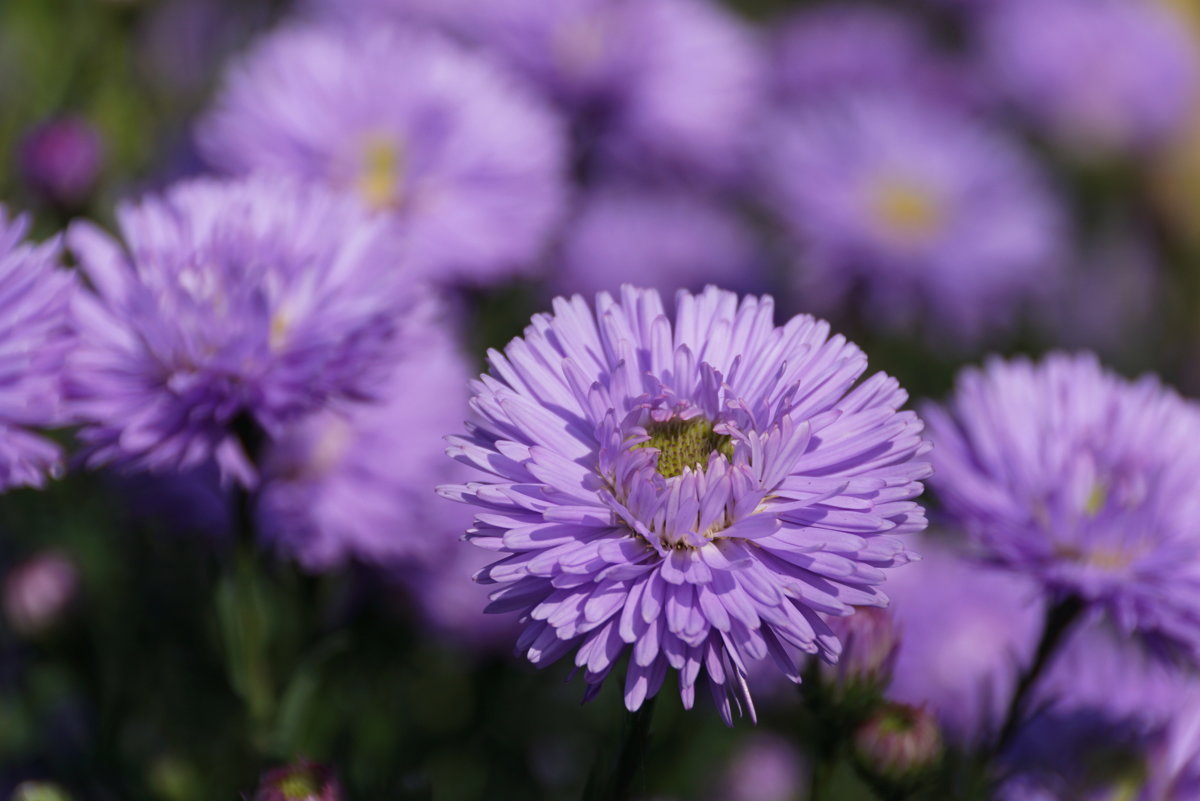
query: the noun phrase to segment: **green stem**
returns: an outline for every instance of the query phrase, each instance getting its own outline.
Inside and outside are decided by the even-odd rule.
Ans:
[[[1068,633],[1084,611],[1084,603],[1077,597],[1071,596],[1052,605],[1047,611],[1042,633],[1032,661],[1019,678],[1004,721],[1001,727],[995,744],[994,753],[1001,753],[1010,746],[1020,727],[1025,721],[1034,688]]]
[[[597,760],[584,790],[583,801],[629,801],[633,796],[633,786],[641,769],[648,746],[650,727],[654,708],[655,698],[648,698],[636,712],[625,714],[622,729],[622,741],[614,764],[608,765],[602,755]]]

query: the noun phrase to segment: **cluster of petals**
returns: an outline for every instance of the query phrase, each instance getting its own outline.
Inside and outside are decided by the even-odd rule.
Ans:
[[[452,437],[450,453],[486,474],[480,482],[443,487],[443,494],[479,507],[469,540],[501,557],[476,578],[497,585],[489,612],[518,611],[524,624],[517,648],[539,666],[573,652],[591,696],[628,651],[624,702],[633,711],[658,691],[670,667],[676,669],[683,703],[692,705],[697,684],[706,681],[726,721],[735,707],[753,714],[746,679],[748,663],[770,658],[795,682],[801,653],[836,659],[841,645],[821,616],[851,614],[854,606],[883,605],[884,568],[908,561],[902,536],[925,527],[924,512],[914,500],[929,469],[920,419],[901,408],[907,397],[894,379],[879,373],[859,382],[867,366],[864,353],[816,319],[800,315],[777,327],[771,298],[744,297],[710,287],[700,294],[677,293],[673,321],[657,292],[624,286],[617,298],[601,293],[593,309],[582,297],[560,298],[502,352],[489,352],[491,371],[474,384],[474,419],[467,436]],[[693,465],[662,471],[661,431],[709,431],[716,446]]]
[[[27,218],[12,218],[0,207],[0,490],[23,485],[40,486],[61,461],[61,450],[52,442],[36,433],[36,429],[58,426],[68,422],[63,400],[63,363],[74,341],[69,305],[77,284],[70,273],[60,268],[60,246],[57,240],[37,245],[26,242]]]
[[[1075,596],[1105,611],[1125,633],[1136,633],[1163,652],[1198,653],[1200,638],[1200,410],[1149,376],[1131,382],[1103,369],[1094,356],[1055,353],[1041,361],[992,359],[984,369],[965,371],[948,406],[926,411],[934,443],[935,486],[947,511],[976,539],[991,560],[1038,579],[1058,597]]]
[[[354,199],[289,180],[264,176],[243,181],[195,180],[117,210],[123,245],[91,223],[74,223],[67,240],[93,290],[76,294],[74,308],[81,339],[68,362],[68,391],[92,465],[114,462],[141,469],[182,470],[200,466],[215,457],[225,475],[251,484],[257,479],[246,449],[253,431],[276,437],[283,427],[332,404],[376,398],[410,327],[420,323],[427,296],[403,276],[394,241],[379,218],[368,215]]]

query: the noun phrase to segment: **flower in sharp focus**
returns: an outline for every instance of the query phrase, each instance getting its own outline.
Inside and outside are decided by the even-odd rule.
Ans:
[[[1010,332],[1023,302],[1045,295],[1055,284],[1063,230],[1060,209],[1031,159],[1002,133],[948,107],[911,96],[872,92],[780,114],[768,134],[763,172],[766,197],[800,246],[804,266],[797,277],[797,295],[827,310],[862,303],[861,315],[875,327],[897,329],[925,327],[927,334],[949,333],[969,339]]]
[[[1043,618],[1043,605],[1038,586],[1031,579],[973,561],[934,537],[926,537],[913,544],[923,558],[889,575],[890,610],[900,635],[888,697],[909,704],[926,706],[936,714],[947,738],[968,746],[984,741],[1001,724],[1013,692],[1020,669],[1031,661]]]
[[[0,491],[16,486],[42,486],[46,476],[60,467],[61,452],[57,445],[35,433],[33,429],[60,426],[68,421],[63,400],[63,363],[74,341],[69,305],[78,285],[70,272],[59,269],[61,247],[57,241],[35,245],[24,241],[29,224],[26,218],[12,219],[0,206]]]
[[[364,22],[341,25],[298,24],[271,34],[234,67],[215,106],[198,128],[201,147],[213,163],[234,174],[262,170],[291,174],[355,192],[368,206],[386,213],[406,238],[412,262],[435,276],[471,283],[490,283],[533,268],[560,213],[565,198],[565,140],[557,116],[521,84],[487,60],[430,31]]]
[[[1200,83],[1200,55],[1181,22],[1159,3],[1136,0],[1008,0],[986,10],[980,22],[985,68],[1000,91],[1048,133],[1074,152],[1087,151],[1101,154],[1139,152],[1155,148],[1182,132],[1196,108]]]
[[[524,627],[517,648],[539,666],[573,652],[593,696],[623,653],[631,652],[625,683],[625,704],[633,711],[659,690],[669,668],[677,669],[682,700],[691,707],[697,684],[707,683],[726,722],[732,719],[731,699],[754,715],[746,682],[747,663],[771,656],[785,675],[797,682],[799,653],[835,658],[841,646],[820,615],[848,615],[856,605],[883,605],[884,568],[907,561],[902,536],[925,527],[924,511],[914,500],[929,469],[919,418],[899,408],[907,398],[896,381],[880,373],[858,383],[867,366],[864,354],[820,321],[802,315],[776,327],[771,298],[743,297],[711,287],[699,294],[678,293],[673,321],[657,292],[625,286],[618,297],[600,294],[593,309],[580,297],[554,300],[553,314],[541,315],[502,352],[490,351],[491,372],[474,385],[476,419],[466,437],[451,437],[451,454],[486,474],[480,482],[442,488],[443,493],[479,507],[470,540],[502,557],[476,578],[499,585],[488,611],[520,611]]]
[[[673,188],[652,188],[631,184],[611,184],[588,191],[566,229],[552,284],[564,294],[580,293],[591,296],[600,291],[616,291],[622,284],[631,282],[668,292],[681,288],[698,291],[710,283],[735,291],[759,290],[766,284],[765,261],[747,227],[738,217],[734,210],[702,195]]]
[[[154,470],[180,470],[200,466],[215,457],[224,474],[252,484],[257,478],[240,429],[256,427],[271,437],[319,408],[377,397],[397,356],[406,346],[406,330],[424,324],[426,298],[396,258],[396,245],[382,219],[368,216],[353,199],[291,181],[263,176],[245,181],[197,180],[118,209],[123,246],[89,223],[76,223],[68,232],[68,242],[95,291],[77,293],[75,315],[81,336],[68,367],[69,390],[91,465],[111,462]]]
[[[971,535],[991,561],[1036,579],[1056,597],[1077,597],[1103,612],[1126,634],[1136,634],[1161,652],[1200,653],[1200,542],[1200,410],[1149,376],[1130,382],[1104,370],[1093,356],[1057,353],[1039,362],[990,360],[983,369],[969,369],[960,375],[953,398],[943,407],[928,410],[934,442],[935,485],[948,513]]]

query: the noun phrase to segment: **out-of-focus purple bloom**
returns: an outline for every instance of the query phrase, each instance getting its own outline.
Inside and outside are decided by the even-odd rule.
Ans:
[[[25,218],[11,219],[5,209],[0,206],[0,490],[22,485],[41,486],[47,474],[59,468],[62,454],[58,446],[30,430],[61,425],[67,422],[63,401],[63,366],[66,355],[75,343],[69,305],[78,285],[71,273],[59,269],[61,248],[57,240],[38,245],[25,242],[29,221]]]
[[[760,291],[765,284],[764,263],[752,235],[732,209],[696,193],[679,190],[642,187],[635,184],[615,184],[589,191],[567,228],[552,282],[559,294],[581,293],[590,296],[600,291],[615,291],[626,282],[655,288],[667,296],[680,288],[696,291],[711,283],[735,291]]]
[[[1060,209],[1034,165],[1018,147],[997,131],[941,105],[893,94],[869,93],[779,116],[770,135],[762,170],[769,199],[801,245],[804,267],[798,278],[800,298],[823,309],[861,302],[860,314],[873,325],[894,328],[925,326],[930,333],[948,332],[971,340],[989,332],[1012,330],[1022,302],[1054,286],[1063,231]]]
[[[776,93],[785,101],[807,103],[832,101],[849,92],[888,91],[928,93],[934,100],[968,99],[967,85],[959,78],[964,69],[937,53],[932,43],[913,17],[877,6],[850,2],[817,6],[793,14],[780,25],[774,39],[774,70],[772,78]]]
[[[1195,686],[1195,680],[1188,673],[1154,659],[1133,641],[1123,636],[1102,621],[1095,621],[1082,626],[1064,643],[1037,684],[1038,704],[1059,716],[1085,712],[1095,712],[1112,721],[1121,721],[1143,731],[1162,729],[1178,713],[1180,700]]]
[[[942,757],[944,747],[936,718],[924,708],[889,702],[883,706],[855,732],[853,743],[855,760],[875,782],[893,786],[906,784],[935,765]]]
[[[984,57],[988,71],[999,90],[1066,147],[1091,153],[1145,151],[1179,134],[1195,109],[1200,83],[1200,58],[1182,23],[1160,4],[1138,0],[1008,0],[995,3],[981,16]]]
[[[69,388],[92,465],[111,462],[154,470],[186,470],[215,457],[224,474],[251,484],[256,474],[236,430],[246,420],[275,437],[285,426],[329,405],[378,397],[393,363],[406,346],[405,330],[424,324],[425,297],[406,274],[384,220],[367,215],[353,199],[285,179],[262,177],[244,181],[197,180],[117,210],[124,247],[90,223],[76,223],[67,238],[95,291],[76,294],[75,317],[82,336],[70,359]]]
[[[415,333],[379,401],[320,413],[290,428],[265,453],[264,481],[260,503],[261,530],[277,546],[311,570],[328,570],[352,559],[385,567],[434,561],[453,548],[467,548],[459,542],[465,521],[460,508],[437,496],[433,487],[454,478],[457,466],[445,460],[444,432],[459,426],[467,415],[467,387],[470,369],[448,334],[433,328]]]
[[[73,116],[62,116],[43,122],[26,135],[20,146],[20,169],[24,181],[36,195],[57,206],[73,209],[83,204],[91,193],[99,176],[103,155],[103,145],[99,134],[86,120]]]
[[[722,801],[791,801],[804,796],[807,791],[807,768],[803,755],[787,739],[761,732],[754,732],[742,740],[719,784],[719,791],[713,798]]]
[[[133,473],[114,472],[107,476],[112,490],[119,498],[125,513],[131,522],[157,527],[165,532],[200,535],[212,543],[221,543],[234,533],[234,506],[229,487],[222,482],[219,469],[213,462],[183,472]]]
[[[751,31],[718,3],[704,0],[490,0],[486,3],[464,4],[458,13],[441,11],[436,20],[509,62],[574,117],[584,150],[592,157],[643,173],[686,173],[725,180],[739,176],[750,144],[751,122],[759,110],[765,82],[761,51]],[[428,18],[424,0],[396,2]]]
[[[899,645],[898,632],[890,613],[884,609],[866,607],[849,616],[831,618],[828,622],[842,644],[842,652],[836,665],[824,666],[823,673],[844,693],[862,689],[870,693],[884,690],[890,681]]]
[[[306,761],[302,761],[291,765],[273,770],[263,775],[253,801],[341,801],[343,797],[341,785],[331,768]]]
[[[442,279],[487,283],[533,268],[565,201],[565,141],[558,118],[532,94],[493,63],[430,31],[364,23],[347,25],[293,25],[270,35],[231,71],[225,90],[197,132],[202,148],[214,164],[236,174],[259,170],[291,174],[355,192],[368,206],[386,213],[405,234],[412,263]]]
[[[35,634],[52,626],[62,615],[76,597],[79,587],[79,575],[74,563],[62,554],[50,552],[37,555],[12,569],[4,579],[3,590],[3,605],[5,616],[14,630],[23,634]]]
[[[1105,611],[1123,632],[1138,635],[1161,650],[1200,654],[1200,540],[1194,535],[1200,525],[1200,411],[1150,376],[1132,383],[1104,370],[1094,356],[1056,353],[1036,364],[1024,359],[989,361],[983,370],[969,369],[960,375],[955,394],[946,407],[928,409],[935,438],[935,485],[947,510],[968,531],[992,561],[1036,579],[1057,597],[1075,596]]]
[[[1129,639],[1119,637],[1106,626],[1091,624],[1075,632],[1038,684],[1039,705],[1043,711],[1028,723],[1006,760],[1019,776],[1005,788],[1004,799],[1020,800],[1068,797],[1099,801],[1120,797],[1138,801],[1194,801],[1200,788],[1200,689],[1194,676],[1149,659]]]
[[[914,545],[923,559],[889,575],[889,597],[901,640],[888,696],[910,704],[931,706],[949,737],[965,743],[979,742],[1001,721],[1010,700],[1018,671],[1032,658],[1043,615],[1043,604],[1034,582],[973,562],[930,537]]]
[[[919,418],[898,408],[907,398],[895,380],[880,373],[855,386],[866,367],[865,354],[811,317],[799,316],[776,328],[771,298],[744,297],[710,287],[699,295],[678,292],[673,323],[657,292],[624,286],[618,298],[601,293],[593,310],[581,297],[554,300],[552,315],[536,315],[524,336],[489,354],[492,371],[474,385],[476,421],[466,437],[451,437],[451,454],[487,474],[483,482],[441,488],[446,495],[480,507],[469,538],[504,557],[477,575],[481,582],[501,584],[488,611],[521,611],[525,626],[517,647],[539,666],[572,652],[593,696],[624,651],[632,650],[625,687],[625,705],[633,711],[658,690],[670,666],[677,670],[684,705],[691,707],[697,683],[706,681],[726,722],[732,718],[731,698],[754,714],[745,680],[747,662],[771,656],[786,676],[798,682],[797,652],[836,657],[841,645],[819,614],[845,615],[858,605],[882,605],[883,568],[907,561],[901,536],[925,526],[923,509],[914,500],[928,471]]]

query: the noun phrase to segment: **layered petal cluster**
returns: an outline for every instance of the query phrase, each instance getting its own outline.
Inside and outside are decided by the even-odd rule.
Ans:
[[[433,15],[423,9],[429,0],[393,0],[390,4],[455,32],[514,67],[573,118],[585,159],[642,173],[684,173],[725,180],[740,174],[750,141],[747,123],[757,112],[765,84],[763,59],[753,33],[718,3],[707,0],[497,0],[474,4],[448,3],[446,10]]]
[[[948,512],[973,536],[992,561],[1033,577],[1058,596],[1076,596],[1105,611],[1120,628],[1164,649],[1200,654],[1200,410],[1149,376],[1130,382],[1104,370],[1093,356],[1057,353],[1040,362],[991,360],[982,370],[969,369],[960,376],[954,396],[945,407],[928,409],[934,442],[935,485]]]
[[[74,224],[67,239],[94,291],[77,293],[74,309],[81,340],[70,359],[69,390],[92,464],[118,462],[132,467],[178,471],[202,465],[215,456],[224,473],[249,483],[256,480],[241,441],[253,429],[276,437],[285,426],[331,404],[376,397],[406,341],[406,330],[423,324],[427,297],[403,270],[384,220],[368,215],[354,199],[290,180],[263,177],[240,181],[199,180],[177,185],[166,194],[119,207],[118,216],[123,245],[90,223]]]
[[[223,92],[197,132],[203,150],[214,164],[236,174],[262,170],[294,175],[357,193],[368,206],[385,212],[406,235],[413,263],[441,278],[482,284],[532,269],[563,206],[565,193],[565,140],[559,119],[540,99],[496,64],[431,31],[366,21],[340,25],[294,24],[270,35],[231,70]]]
[[[451,454],[486,474],[480,482],[442,488],[444,494],[479,507],[469,540],[501,556],[476,579],[498,585],[489,612],[518,611],[524,626],[517,648],[539,666],[572,652],[592,695],[626,652],[625,703],[632,711],[658,691],[670,667],[677,670],[682,699],[690,707],[698,684],[707,683],[726,721],[736,705],[754,714],[746,684],[747,663],[771,657],[786,676],[797,682],[800,653],[835,659],[841,645],[819,615],[847,615],[855,605],[883,605],[884,568],[908,561],[902,536],[925,527],[924,510],[914,501],[929,470],[920,419],[899,408],[907,398],[895,380],[879,373],[859,383],[867,365],[865,355],[822,322],[802,315],[776,327],[772,299],[739,296],[711,287],[697,295],[679,291],[672,319],[657,292],[625,286],[617,298],[601,293],[593,308],[580,297],[555,300],[552,314],[541,315],[502,352],[489,352],[491,371],[474,384],[476,420],[466,437],[451,437]]]
[[[58,426],[68,422],[63,400],[63,364],[75,340],[70,317],[71,298],[78,286],[71,273],[60,269],[61,245],[56,241],[36,245],[25,241],[28,228],[27,218],[13,218],[0,206],[0,491],[16,486],[40,486],[62,460],[59,447],[36,433],[36,429]]]
[[[623,182],[611,182],[587,192],[563,234],[561,250],[551,277],[553,286],[562,294],[580,293],[590,297],[600,291],[616,291],[623,283],[634,283],[669,293],[681,288],[697,291],[710,284],[737,291],[759,291],[766,283],[765,262],[749,228],[726,203],[695,192]]]
[[[905,330],[922,326],[935,336],[947,333],[971,339],[1011,329],[1023,303],[1055,287],[1064,225],[1059,205],[1031,159],[1002,133],[969,116],[919,97],[873,91],[845,96],[842,102],[800,107],[780,115],[769,134],[762,168],[766,197],[801,247],[803,256],[798,278],[798,296],[832,310],[853,302],[866,305],[857,312],[879,327]]]
[[[1185,130],[1196,107],[1200,88],[1200,53],[1179,19],[1161,3],[1138,0],[1011,0],[987,9],[982,21],[984,63],[998,89],[1049,134],[1076,151],[1089,149],[1103,154],[1146,151],[1160,145]]]

